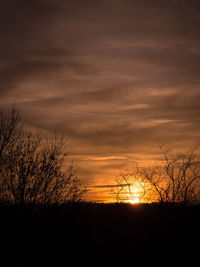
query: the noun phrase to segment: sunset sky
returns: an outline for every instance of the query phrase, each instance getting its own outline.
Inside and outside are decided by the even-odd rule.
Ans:
[[[200,0],[58,0],[0,0],[0,105],[6,106],[16,102],[23,114],[24,123],[28,126],[50,131],[56,129],[67,138],[75,164],[82,182],[90,187],[87,197],[91,200],[104,201],[111,197],[110,192],[115,178],[122,170],[131,169],[135,161],[158,160],[159,144],[164,143],[177,149],[185,148],[200,142]]]

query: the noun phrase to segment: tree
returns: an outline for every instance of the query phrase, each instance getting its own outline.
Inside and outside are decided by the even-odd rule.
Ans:
[[[189,202],[200,201],[200,158],[197,146],[184,153],[170,153],[170,149],[166,149],[164,146],[160,146],[163,159],[150,166],[145,167],[136,165],[133,173],[129,173],[121,174],[117,181],[116,189],[115,190],[116,200],[119,201],[122,195],[124,200],[134,200],[139,194],[139,201],[147,202],[157,201],[159,202],[182,203],[186,206]],[[140,190],[133,191],[139,184],[140,186]]]
[[[18,133],[17,138],[8,139],[7,137],[6,149],[2,150],[2,154],[0,158],[1,162],[1,184],[3,189],[1,193],[1,199],[22,205],[29,203],[33,204],[38,203],[42,204],[57,203],[63,203],[67,201],[77,201],[81,200],[82,196],[86,192],[86,188],[81,185],[80,181],[77,177],[72,163],[69,158],[70,153],[66,146],[64,138],[62,138],[57,135],[43,135],[37,131],[35,133],[22,130]],[[11,120],[12,135],[15,136],[14,133],[16,127],[14,127],[15,120]],[[10,112],[4,112],[4,117],[10,116]],[[6,119],[3,122],[11,121]],[[6,128],[3,125],[2,128]]]
[[[142,178],[148,182],[155,196],[161,202],[183,202],[186,206],[188,202],[196,201],[200,199],[200,159],[197,147],[191,149],[184,153],[176,153],[174,154],[170,153],[170,149],[167,149],[163,146],[161,146],[161,152],[163,156],[163,161],[159,164],[155,163],[155,165],[150,167],[142,167],[138,168],[138,173]]]

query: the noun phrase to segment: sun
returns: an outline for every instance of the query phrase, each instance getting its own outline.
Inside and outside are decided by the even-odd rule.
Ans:
[[[135,199],[131,199],[127,201],[128,203],[132,204],[136,204],[140,203],[140,199],[138,198],[133,198]]]

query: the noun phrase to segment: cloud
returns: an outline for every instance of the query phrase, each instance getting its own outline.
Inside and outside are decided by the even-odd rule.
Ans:
[[[0,104],[8,105],[14,102],[18,103],[24,115],[24,121],[26,125],[50,131],[56,128],[67,137],[72,146],[74,155],[79,163],[82,175],[87,181],[103,181],[107,184],[113,183],[104,181],[121,169],[129,165],[132,159],[152,157],[156,157],[155,146],[159,143],[169,143],[181,147],[199,141],[200,129],[199,123],[200,107],[199,79],[200,65],[200,21],[199,16],[200,2],[196,0],[186,1],[171,0],[167,1],[127,0],[106,1],[79,0],[71,1],[35,0],[25,1],[7,0],[0,3],[0,31],[1,35],[0,52],[1,61],[0,72]],[[86,163],[85,158],[88,158],[88,166]],[[105,158],[109,159],[106,164]]]

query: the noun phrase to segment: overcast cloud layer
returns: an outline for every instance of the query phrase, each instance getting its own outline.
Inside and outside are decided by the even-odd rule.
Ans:
[[[157,144],[164,143],[177,147],[185,147],[200,142],[200,1],[196,0],[123,0],[88,1],[20,0],[8,0],[0,2],[0,104],[6,105],[17,103],[23,111],[25,124],[52,131],[56,128],[63,134],[67,136],[72,149],[72,153],[83,181],[91,185],[102,184],[111,184],[114,177],[121,170],[131,166],[133,160],[150,159],[155,159],[158,151]]]

